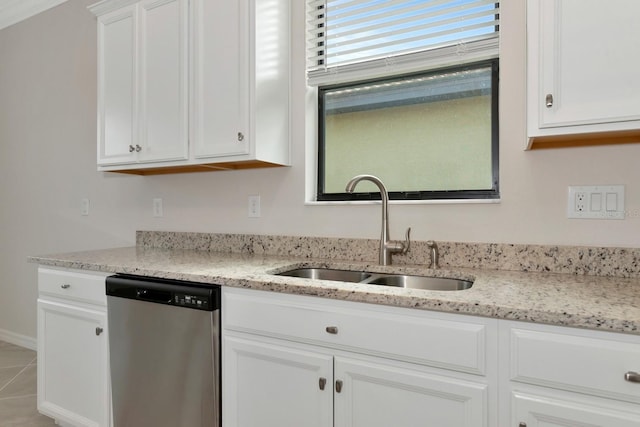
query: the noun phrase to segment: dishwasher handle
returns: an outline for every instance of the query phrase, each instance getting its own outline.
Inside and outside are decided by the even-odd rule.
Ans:
[[[170,303],[172,300],[172,293],[170,292],[158,290],[148,289],[137,289],[136,292],[137,299],[145,301],[160,303]]]

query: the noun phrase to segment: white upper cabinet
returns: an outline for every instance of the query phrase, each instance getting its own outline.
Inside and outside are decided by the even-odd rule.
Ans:
[[[99,96],[98,117],[98,170],[140,173],[164,173],[168,169],[189,171],[289,165],[289,133],[290,19],[289,0],[242,0],[223,2],[212,0],[105,0],[90,7],[98,17]]]
[[[188,82],[187,78],[188,68],[188,0],[144,0],[139,3],[140,17],[140,138],[142,149],[138,160],[147,161],[183,159],[188,158]]]
[[[197,162],[250,162],[281,165],[289,165],[290,16],[288,0],[239,0],[231,2],[216,2],[209,0],[193,0],[192,115],[192,144]]]
[[[209,0],[193,0],[193,44],[192,103],[191,132],[196,158],[232,156],[245,156],[249,154],[249,44],[249,20],[248,1],[213,2]]]
[[[136,74],[137,64],[136,58],[137,54],[136,37],[137,26],[136,19],[136,7],[133,5],[102,16],[98,19],[98,37],[99,41],[98,68],[98,164],[108,164],[129,163],[136,162],[135,146],[138,142],[136,133],[137,123],[137,109],[135,104],[136,100],[137,84]]]
[[[187,32],[188,14],[188,0],[144,0],[99,16],[98,23],[98,99],[98,165],[112,165],[173,160],[186,160],[188,156],[188,36]],[[105,8],[112,3],[102,2],[94,6]]]
[[[554,139],[561,141],[569,139],[568,135],[579,135],[573,139],[581,138],[611,140],[640,134],[640,55],[640,27],[637,23],[637,17],[640,13],[640,2],[633,0],[617,0],[613,2],[598,0],[529,0],[527,4],[528,100],[528,135],[530,148],[532,142]]]

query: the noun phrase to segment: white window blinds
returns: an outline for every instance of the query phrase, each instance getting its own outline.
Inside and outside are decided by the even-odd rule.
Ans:
[[[307,27],[308,75],[309,84],[314,85],[352,81],[469,62],[497,57],[499,46],[499,2],[495,0],[307,0],[308,23]]]

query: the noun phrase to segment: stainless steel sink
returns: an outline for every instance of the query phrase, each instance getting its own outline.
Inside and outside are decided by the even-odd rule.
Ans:
[[[301,268],[279,273],[278,275],[322,280],[326,280],[348,282],[360,282],[370,277],[371,275],[365,272],[345,270],[318,268]]]
[[[364,282],[370,284],[417,289],[445,291],[452,291],[463,290],[471,288],[473,284],[471,281],[449,278],[430,277],[406,275],[384,275]]]
[[[473,282],[466,280],[450,278],[395,274],[365,272],[324,268],[300,268],[279,273],[278,275],[304,278],[324,280],[348,282],[415,289],[443,291],[457,291],[472,288]]]

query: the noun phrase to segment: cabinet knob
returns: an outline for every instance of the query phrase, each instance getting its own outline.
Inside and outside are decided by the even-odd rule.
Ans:
[[[636,372],[632,371],[628,371],[630,372],[625,373],[624,378],[626,381],[636,383],[640,383],[640,374]]]
[[[98,336],[103,332],[103,328],[101,327],[96,327],[95,331],[96,335],[97,336]]]
[[[320,379],[319,377],[319,386],[320,390],[324,390],[325,388],[326,382],[326,378],[321,377]]]
[[[338,332],[338,328],[335,326],[327,326],[325,330],[326,330],[327,333],[333,334],[337,334]]]
[[[335,389],[337,393],[340,393],[342,391],[343,383],[341,380],[336,380],[335,385]]]
[[[527,424],[524,422],[520,422],[518,426],[519,427],[527,427]]]
[[[135,149],[136,152],[140,152],[142,149],[142,147],[140,145],[136,144]]]
[[[547,94],[545,99],[545,103],[547,108],[551,108],[553,105],[553,95],[551,94]]]
[[[66,289],[70,288],[70,284],[62,284],[61,287],[62,289]]]
[[[241,142],[243,141],[245,137],[243,133],[242,132],[238,132],[237,135],[237,139],[240,143]]]
[[[135,151],[135,147],[133,145],[129,145],[129,152],[131,152]]]

